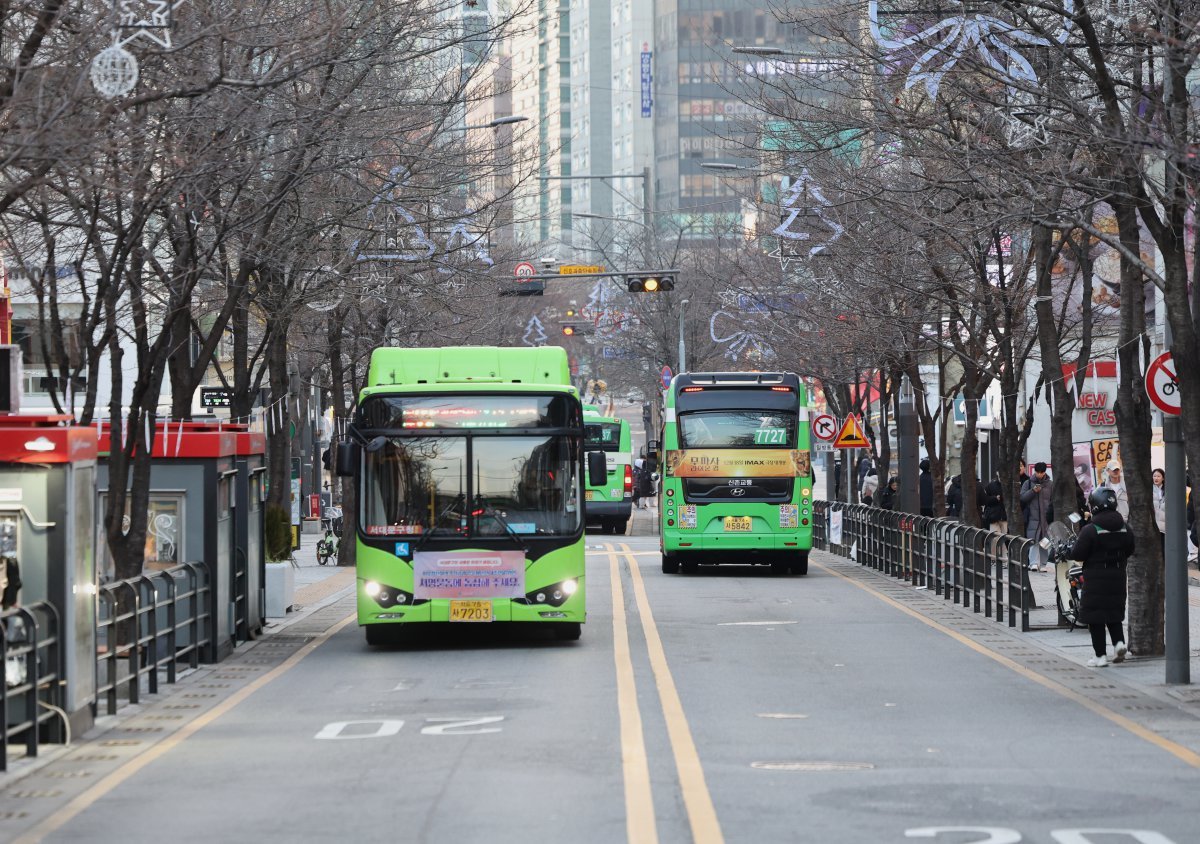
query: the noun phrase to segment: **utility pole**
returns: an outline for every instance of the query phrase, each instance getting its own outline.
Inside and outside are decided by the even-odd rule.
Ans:
[[[684,329],[685,325],[685,311],[690,299],[683,299],[680,303],[678,327],[678,367],[677,374],[681,374],[686,371],[686,354]]]
[[[1166,466],[1181,469],[1167,472],[1164,483],[1166,514],[1164,591],[1166,684],[1190,684],[1189,621],[1187,559],[1185,471],[1180,470],[1187,464],[1179,415],[1163,413],[1164,462]],[[1170,324],[1165,323],[1164,346],[1169,350],[1173,342]]]

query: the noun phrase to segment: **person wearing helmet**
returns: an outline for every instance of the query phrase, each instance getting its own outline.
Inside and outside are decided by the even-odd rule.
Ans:
[[[1106,628],[1114,647],[1113,664],[1123,661],[1127,652],[1122,625],[1125,615],[1127,586],[1126,579],[1126,562],[1135,549],[1134,535],[1126,529],[1125,521],[1117,508],[1117,496],[1113,488],[1099,487],[1093,490],[1088,501],[1092,516],[1090,523],[1082,529],[1069,554],[1070,559],[1082,562],[1084,587],[1078,615],[1079,621],[1088,627],[1095,656],[1087,661],[1088,667],[1106,667],[1109,663],[1106,650],[1105,634]]]

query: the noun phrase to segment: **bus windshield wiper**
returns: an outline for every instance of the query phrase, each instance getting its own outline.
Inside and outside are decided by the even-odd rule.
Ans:
[[[501,525],[504,530],[525,553],[527,557],[531,551],[523,539],[489,502],[482,495],[477,494],[475,498],[477,504],[482,506],[481,514],[488,515]]]

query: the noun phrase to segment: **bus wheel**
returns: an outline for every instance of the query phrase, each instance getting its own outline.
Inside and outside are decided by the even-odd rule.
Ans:
[[[787,562],[779,561],[771,562],[771,571],[773,576],[782,576],[788,574],[790,567]]]
[[[662,555],[662,572],[665,574],[676,574],[679,570],[680,564],[676,556],[664,552]]]
[[[394,625],[382,624],[372,624],[365,626],[364,630],[367,644],[370,646],[382,646],[396,644],[399,639],[399,631],[394,629]]]
[[[805,551],[800,553],[791,565],[791,572],[796,575],[808,575],[809,552]]]
[[[577,640],[581,637],[582,627],[581,623],[577,622],[553,622],[555,638],[564,641],[573,641]]]

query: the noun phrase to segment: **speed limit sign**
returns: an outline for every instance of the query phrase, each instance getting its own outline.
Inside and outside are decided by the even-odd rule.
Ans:
[[[1169,352],[1165,352],[1155,359],[1148,368],[1145,377],[1146,391],[1153,404],[1163,413],[1171,415],[1179,415],[1181,411],[1181,401],[1174,363]]]

